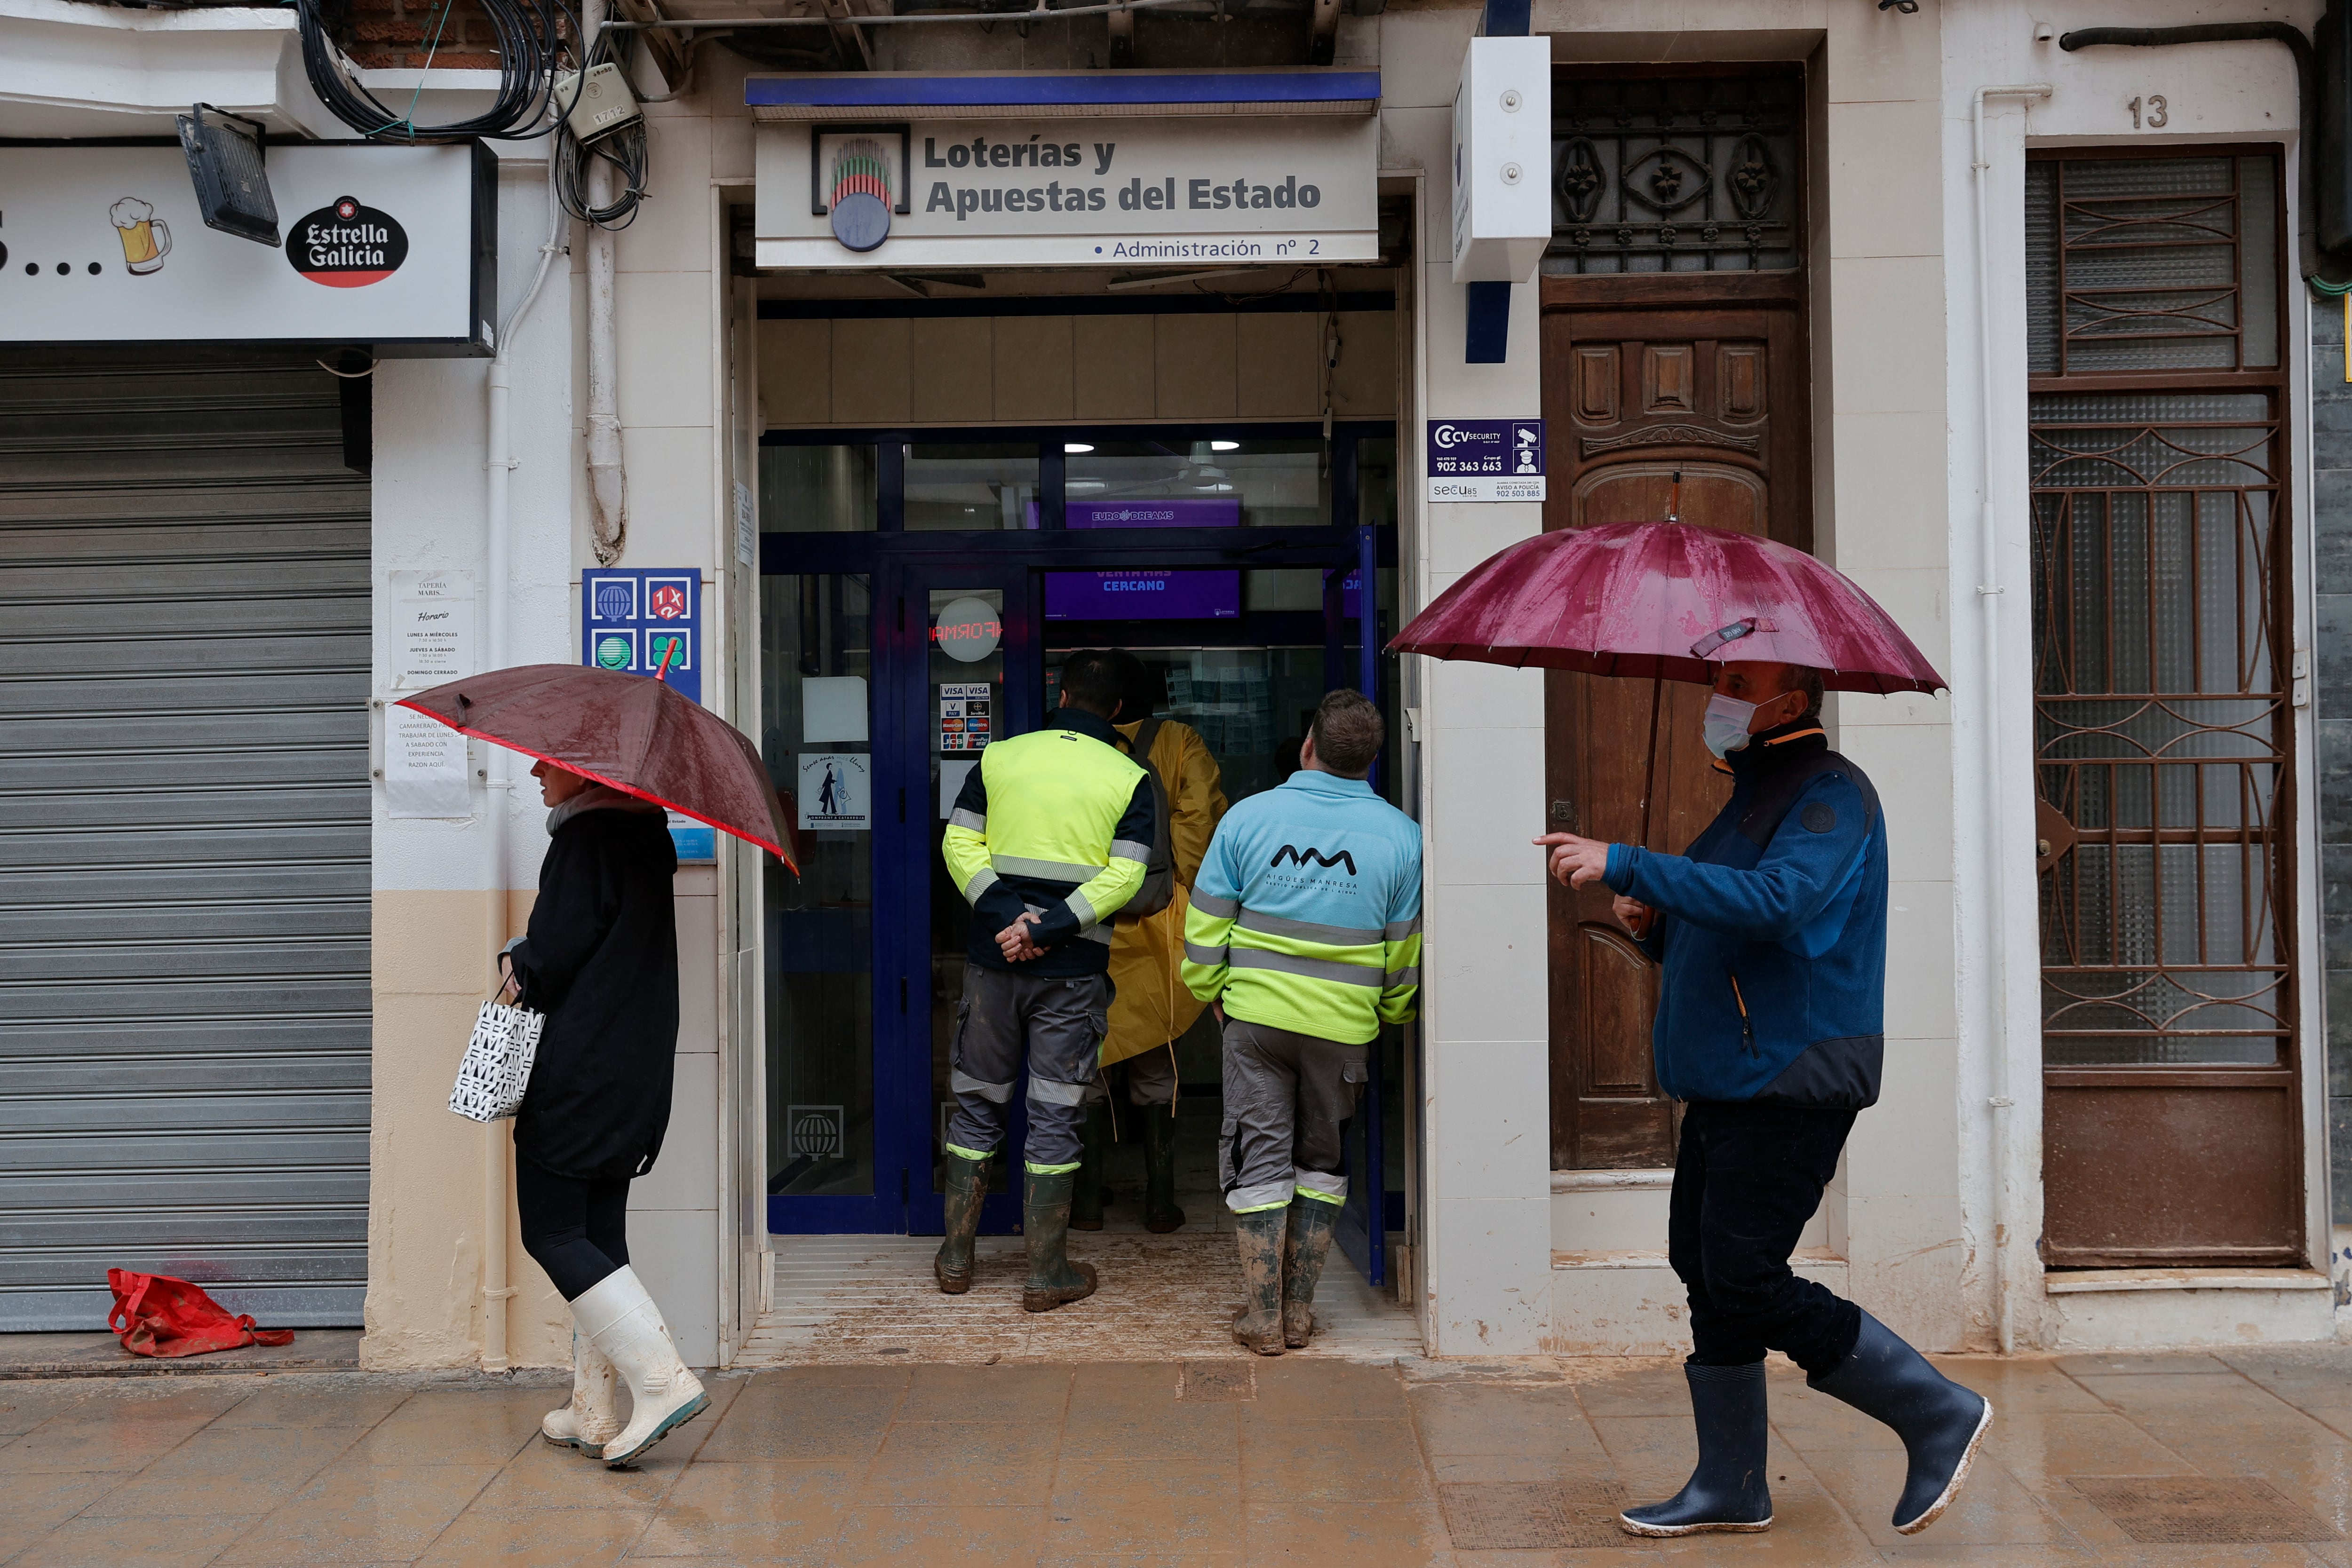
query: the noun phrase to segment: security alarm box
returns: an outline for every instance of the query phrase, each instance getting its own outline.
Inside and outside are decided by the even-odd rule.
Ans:
[[[1454,109],[1452,277],[1456,282],[1523,282],[1531,279],[1552,234],[1551,182],[1550,42],[1544,37],[1474,37],[1465,54]]]

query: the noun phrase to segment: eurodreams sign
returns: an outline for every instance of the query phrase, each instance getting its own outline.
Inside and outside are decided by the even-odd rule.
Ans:
[[[1318,264],[1377,259],[1377,120],[1368,113],[1182,115],[1121,121],[1108,106],[1075,136],[1068,117],[1024,123],[1012,108],[989,120],[843,123],[837,119],[760,126],[757,137],[756,260],[760,267],[940,265],[1097,266],[1133,260],[1207,259]],[[872,95],[904,83],[860,83]]]
[[[270,147],[267,171],[286,237],[277,250],[204,225],[178,142],[15,148],[0,165],[0,342],[202,341],[369,346],[379,357],[489,354],[496,289],[495,157],[477,145],[402,147],[370,143],[285,143]]]

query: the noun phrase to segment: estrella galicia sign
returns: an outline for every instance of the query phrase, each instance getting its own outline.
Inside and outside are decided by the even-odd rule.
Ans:
[[[294,223],[285,243],[285,254],[295,270],[315,283],[336,287],[361,287],[382,281],[400,267],[407,256],[408,240],[403,226],[387,213],[363,205],[355,196],[342,195],[329,206],[311,212]]]

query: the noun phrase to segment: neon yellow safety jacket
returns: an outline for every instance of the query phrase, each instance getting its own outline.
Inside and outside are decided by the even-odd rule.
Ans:
[[[1046,728],[991,743],[967,776],[946,828],[941,850],[950,875],[975,911],[967,957],[984,967],[1042,977],[1097,974],[1108,968],[1112,933],[1108,921],[1142,886],[1154,835],[1154,801],[1145,769],[1116,748],[1117,735],[1108,722],[1079,708],[1055,709]],[[1048,951],[1016,966],[1004,959],[995,936],[1026,910],[1040,915],[1032,938]]]
[[[1220,822],[1192,889],[1187,918],[1183,979],[1197,997],[1220,1003],[1232,1017],[1349,1044],[1370,1042],[1381,1022],[1402,1023],[1413,1016],[1421,964],[1421,833],[1416,823],[1374,794],[1367,781],[1302,770],[1276,788],[1234,805]]]

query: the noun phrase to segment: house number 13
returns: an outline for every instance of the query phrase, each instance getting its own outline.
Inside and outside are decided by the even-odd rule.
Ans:
[[[2168,99],[2162,96],[2149,96],[2144,99],[2139,98],[2130,100],[2129,107],[2135,129],[2162,129],[2168,124]]]

